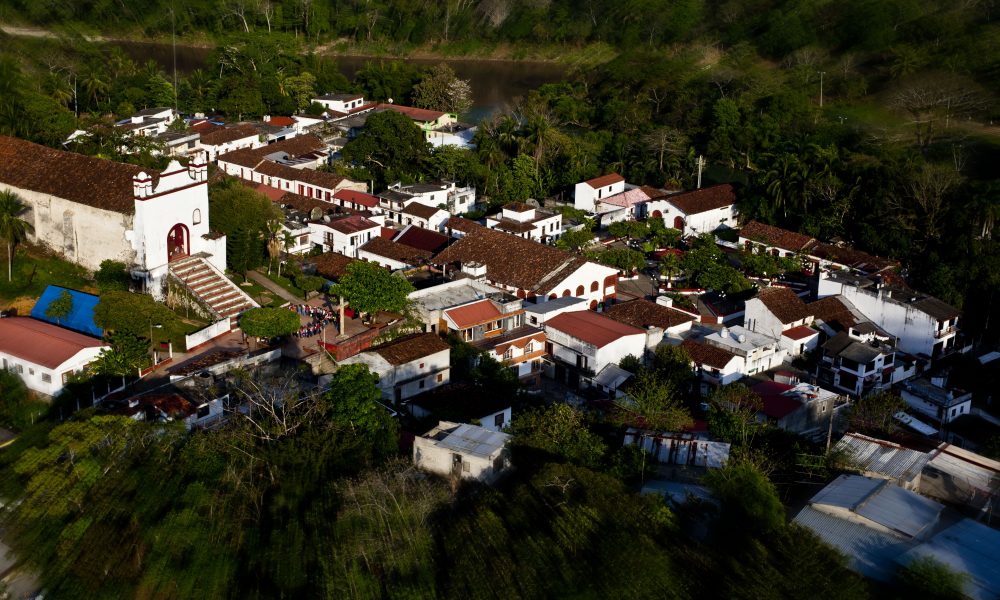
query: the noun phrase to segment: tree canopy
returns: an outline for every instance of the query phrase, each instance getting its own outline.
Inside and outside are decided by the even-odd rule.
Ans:
[[[391,110],[387,110],[368,116],[363,132],[348,143],[342,151],[343,160],[358,169],[371,174],[377,186],[382,187],[396,181],[412,182],[420,175],[422,167],[430,156],[430,147],[419,127],[407,116]]]
[[[389,311],[400,312],[406,307],[408,300],[407,296],[414,290],[413,286],[405,279],[392,273],[376,263],[355,260],[346,267],[346,273],[331,289],[330,293],[344,298],[351,307],[363,313],[375,313],[379,311]]]
[[[240,327],[246,334],[253,337],[269,339],[290,335],[300,329],[300,320],[297,313],[284,308],[259,307],[248,310],[241,314],[239,319]]]

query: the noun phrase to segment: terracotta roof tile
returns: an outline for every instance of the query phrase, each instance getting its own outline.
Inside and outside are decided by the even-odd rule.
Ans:
[[[491,281],[537,293],[546,293],[588,261],[584,258],[559,249],[498,231],[491,230],[464,219],[453,218],[448,221],[449,227],[466,231],[466,235],[435,256],[434,263],[439,264],[458,262],[479,262],[487,267],[486,278]],[[616,271],[607,267],[609,277]]]
[[[217,129],[201,135],[200,144],[207,146],[213,146],[220,145],[251,137],[258,137],[259,134],[256,128],[250,124],[240,124],[232,127]]]
[[[845,330],[858,324],[859,320],[851,310],[849,305],[839,296],[829,296],[808,304],[808,310],[813,313],[815,318],[823,321],[827,324],[833,326],[839,325],[841,329]]]
[[[458,329],[462,330],[487,322],[496,320],[502,317],[501,311],[488,299],[484,299],[454,308],[445,311],[445,315],[454,322]]]
[[[0,182],[19,188],[62,198],[84,205],[128,215],[134,214],[134,192],[133,177],[144,171],[141,167],[50,148],[8,136],[0,136]],[[153,178],[154,189],[159,174],[146,172]]]
[[[431,230],[422,228],[415,226],[411,226],[407,228],[393,240],[400,244],[434,253],[438,252],[447,246],[450,239],[448,236]]]
[[[358,260],[339,253],[327,252],[311,258],[308,261],[315,265],[317,274],[329,280],[336,280],[346,274],[346,270],[348,265]]]
[[[667,329],[687,322],[694,321],[695,317],[672,308],[660,305],[641,298],[614,305],[604,313],[607,317],[634,327],[645,329],[651,326]]]
[[[271,116],[267,123],[271,125],[282,127],[289,127],[295,125],[296,123],[295,119],[289,116]]]
[[[734,190],[731,184],[721,184],[705,188],[676,194],[668,196],[666,200],[686,215],[696,214],[735,204],[736,200]]]
[[[599,348],[627,336],[637,334],[644,335],[644,330],[633,327],[591,311],[573,311],[563,313],[547,320],[545,324],[547,330],[551,328],[591,344]]]
[[[819,331],[803,325],[794,327],[782,333],[783,336],[795,340],[805,339],[814,335],[818,335]]]
[[[378,206],[378,199],[376,196],[355,190],[347,189],[341,189],[334,194],[334,198],[347,202],[371,208]]]
[[[740,237],[763,243],[769,246],[775,247],[794,252],[800,252],[816,240],[808,236],[756,221],[750,221],[740,229]]]
[[[342,233],[349,234],[356,233],[374,228],[382,227],[377,223],[361,215],[352,215],[331,221],[327,226]]]
[[[784,325],[802,319],[808,318],[811,314],[805,303],[789,288],[781,286],[771,286],[761,290],[757,297],[761,300],[771,313],[775,315]]]
[[[28,362],[49,368],[55,368],[73,357],[81,350],[100,347],[104,345],[100,339],[80,334],[49,323],[26,317],[9,317],[0,319],[0,351]]]
[[[848,246],[840,246],[820,242],[808,251],[810,255],[855,269],[867,274],[874,274],[883,270],[899,266],[899,262],[892,259],[874,256]]]
[[[218,160],[253,169],[263,161],[265,157],[274,153],[283,152],[294,158],[315,152],[325,150],[326,146],[320,138],[314,135],[302,135],[253,149],[243,149],[231,151],[219,156]]]
[[[707,365],[719,369],[725,368],[736,355],[718,347],[693,340],[684,340],[681,345],[687,352],[692,362],[698,365]]]
[[[363,245],[360,249],[378,256],[387,258],[412,265],[416,265],[432,256],[430,252],[414,248],[400,244],[380,236],[376,236]]]
[[[412,202],[400,211],[401,213],[411,215],[423,219],[429,219],[439,212],[441,209],[434,207],[425,205],[418,202]]]
[[[369,350],[378,354],[392,365],[402,365],[431,355],[444,350],[450,350],[450,345],[437,335],[432,333],[419,333],[401,337]]]
[[[611,173],[583,182],[585,183],[594,189],[597,189],[617,183],[625,181],[623,177],[616,173]]]
[[[415,121],[428,122],[435,121],[447,113],[431,110],[405,106],[394,104],[383,104],[376,105],[376,110],[391,110],[403,114]]]

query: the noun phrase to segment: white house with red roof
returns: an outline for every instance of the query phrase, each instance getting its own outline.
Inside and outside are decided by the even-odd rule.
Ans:
[[[596,212],[596,204],[601,200],[624,192],[626,188],[625,179],[616,172],[575,184],[574,193],[574,208],[592,213]]]
[[[744,325],[750,331],[778,339],[790,356],[798,356],[804,352],[813,350],[817,347],[820,331],[811,327],[815,317],[798,295],[790,288],[782,286],[770,286],[761,290],[757,297],[747,300],[745,306]]]
[[[38,320],[26,317],[0,318],[0,365],[3,369],[17,374],[30,390],[51,396],[58,394],[65,385],[68,377],[83,370],[98,357],[102,350],[109,348],[100,339],[82,334]]]
[[[334,252],[353,258],[357,258],[359,248],[381,233],[381,224],[361,215],[352,215],[339,218],[327,216],[314,220],[309,220],[310,243],[322,246],[324,252]]]
[[[231,127],[221,128],[201,135],[197,147],[206,153],[209,161],[214,161],[222,154],[241,149],[252,149],[264,146],[265,142],[256,127],[250,124],[239,124]]]
[[[340,189],[335,192],[333,196],[335,203],[347,208],[360,211],[369,211],[378,215],[382,210],[379,206],[379,199],[375,196],[359,190],[351,189]]]
[[[401,337],[369,349],[344,360],[339,364],[366,364],[370,370],[379,375],[378,386],[382,393],[383,398],[397,404],[412,397],[448,383],[450,379],[450,345],[439,336],[433,333],[418,333]]]
[[[571,385],[581,376],[590,381],[608,364],[618,364],[625,356],[643,357],[646,346],[646,332],[642,330],[611,319],[592,311],[570,311],[546,320],[544,326],[548,344],[548,352],[555,361],[553,377],[558,380],[564,380],[560,373],[565,372],[569,378],[564,381]]]
[[[487,228],[499,230],[520,237],[543,243],[549,243],[559,239],[563,233],[562,214],[544,210],[522,202],[514,202],[504,205],[500,214],[487,217],[486,222]]]
[[[647,208],[649,218],[662,218],[666,226],[680,230],[684,236],[694,236],[715,231],[720,228],[736,228],[738,215],[735,192],[731,184],[721,184],[713,186],[669,195],[649,201]]]

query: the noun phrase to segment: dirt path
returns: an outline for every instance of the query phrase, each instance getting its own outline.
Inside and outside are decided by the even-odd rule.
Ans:
[[[57,38],[60,36],[53,32],[38,28],[17,26],[0,23],[0,30],[9,35],[19,37],[44,38]],[[82,34],[85,39],[89,41],[109,41],[101,36],[94,36]]]

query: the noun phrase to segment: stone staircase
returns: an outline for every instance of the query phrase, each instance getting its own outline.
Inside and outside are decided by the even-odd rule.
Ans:
[[[259,306],[255,301],[202,256],[196,255],[170,262],[169,271],[174,276],[218,318],[231,318],[234,328],[236,319],[242,312]]]

